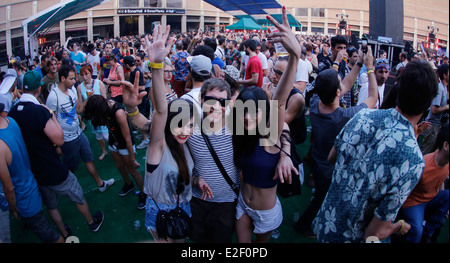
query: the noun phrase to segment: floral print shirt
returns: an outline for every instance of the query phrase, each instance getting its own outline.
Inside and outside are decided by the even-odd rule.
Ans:
[[[347,123],[336,138],[334,146],[337,152],[337,157],[331,185],[323,203],[313,223],[313,228],[319,242],[341,243],[348,242],[363,242],[365,230],[374,216],[383,221],[394,220],[400,208],[421,177],[425,166],[424,160],[416,139],[413,127],[410,122],[394,109],[384,110],[377,110],[363,109]],[[381,242],[390,242],[388,238]]]
[[[174,72],[174,80],[179,81],[187,81],[188,74],[189,72],[187,69],[186,65],[188,64],[187,57],[189,57],[189,53],[183,51],[175,54],[171,57],[171,61],[174,66],[175,71]]]

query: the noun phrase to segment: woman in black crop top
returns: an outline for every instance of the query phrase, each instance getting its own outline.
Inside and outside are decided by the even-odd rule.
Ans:
[[[286,11],[283,7],[283,24],[281,25],[270,16],[270,20],[280,31],[270,35],[272,42],[282,43],[290,56],[287,67],[279,82],[271,101],[260,87],[248,87],[239,94],[232,112],[233,122],[233,142],[235,163],[241,170],[241,190],[238,200],[236,215],[237,242],[246,243],[252,242],[252,231],[256,234],[256,242],[267,242],[273,230],[277,228],[282,222],[282,214],[281,205],[277,197],[277,182],[291,179],[278,177],[275,172],[280,154],[280,136],[283,129],[289,129],[284,120],[285,105],[294,82],[296,70],[301,50],[300,46],[289,26],[287,20]],[[279,109],[277,114],[271,114],[271,107]]]
[[[92,124],[96,127],[102,125],[107,125],[109,132],[109,139],[108,143],[111,154],[120,173],[125,183],[118,196],[124,196],[135,188],[128,174],[131,174],[137,185],[140,191],[138,203],[138,209],[144,209],[145,205],[146,196],[143,191],[143,187],[144,181],[137,169],[139,166],[135,159],[134,140],[127,120],[127,116],[122,105],[111,99],[106,99],[100,95],[92,95],[87,101],[85,108],[85,118],[92,121]]]

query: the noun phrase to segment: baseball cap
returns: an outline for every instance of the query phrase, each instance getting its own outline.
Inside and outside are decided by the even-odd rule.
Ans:
[[[207,76],[211,74],[211,70],[212,66],[211,59],[203,55],[199,55],[195,56],[191,56],[187,58],[190,68],[196,73],[201,76]]]
[[[0,85],[0,94],[5,94],[9,91],[16,80],[17,78],[17,74],[15,70],[13,69],[7,69],[6,73],[3,78],[3,80]]]
[[[23,80],[23,89],[26,91],[30,91],[38,89],[41,85],[44,85],[44,82],[41,81],[41,77],[39,73],[35,71],[29,71],[25,73]]]

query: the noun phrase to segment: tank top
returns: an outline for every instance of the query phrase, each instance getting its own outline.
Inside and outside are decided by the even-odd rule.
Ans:
[[[168,146],[166,145],[160,162],[156,169],[150,172],[148,166],[152,166],[148,164],[146,166],[144,184],[144,193],[155,200],[155,202],[170,205],[176,205],[177,201],[177,195],[176,191],[179,173],[178,172],[178,166],[172,155]],[[192,191],[191,182],[184,186],[184,190],[180,195],[180,203],[186,203],[190,201],[192,197]],[[192,176],[192,172],[194,167],[194,163],[189,150],[186,144],[183,144],[183,148],[187,163],[190,176]]]
[[[126,141],[121,131],[121,129],[115,115],[118,110],[123,109],[122,105],[114,101],[114,105],[112,107],[112,111],[108,114],[107,119],[107,125],[109,132],[109,138],[108,143],[111,147],[115,147],[117,149],[127,149]],[[135,144],[134,137],[132,133],[130,125],[128,125],[129,130],[130,132],[131,140],[133,145]]]
[[[278,184],[279,179],[273,180],[275,174],[275,170],[280,156],[280,152],[275,154],[269,153],[265,151],[264,147],[259,145],[259,139],[254,152],[249,156],[241,155],[239,162],[239,166],[242,167],[243,181],[248,184],[261,188],[271,188]]]
[[[122,85],[116,86],[110,85],[111,97],[116,97],[122,95]],[[121,64],[117,63],[116,63],[115,67],[110,71],[109,78],[112,81],[117,81],[121,80],[119,76],[118,76],[116,72],[118,67]]]
[[[83,101],[87,100],[87,98],[94,94],[99,95],[101,95],[99,80],[93,79],[93,94],[88,95],[87,92],[87,90],[84,82],[82,83],[81,84],[81,94],[83,98]]]
[[[304,111],[303,111],[301,115],[294,118],[289,125],[290,132],[293,140],[295,144],[299,144],[304,142],[306,140],[307,134],[307,129],[305,116]],[[286,102],[286,109],[287,109],[290,98],[297,93],[302,94],[300,95],[304,96],[297,88],[293,88],[290,93]]]
[[[7,128],[0,129],[0,140],[4,141],[8,146],[13,156],[12,160],[8,168],[16,197],[16,205],[22,217],[31,217],[39,213],[42,208],[42,199],[36,181],[32,172],[27,150],[20,128],[14,119],[7,117],[9,123]],[[0,185],[3,192],[3,187]]]

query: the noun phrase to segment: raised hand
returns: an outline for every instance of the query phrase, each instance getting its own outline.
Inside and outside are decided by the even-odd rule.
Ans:
[[[275,43],[281,43],[288,52],[290,56],[295,56],[299,58],[301,53],[301,49],[300,45],[290,27],[287,16],[287,11],[283,5],[282,12],[282,19],[283,23],[281,24],[275,19],[272,16],[268,15],[267,18],[274,26],[278,28],[279,32],[272,33],[268,35],[270,42]]]
[[[147,48],[147,52],[150,62],[155,63],[162,63],[169,53],[175,41],[175,37],[169,37],[170,29],[170,25],[166,26],[166,30],[163,34],[161,25],[157,25],[153,31],[153,44],[146,36]]]
[[[139,94],[139,77],[140,73],[138,70],[135,75],[134,84],[131,83],[127,81],[121,81],[120,84],[122,85],[123,89],[122,88],[123,103],[125,104],[127,111],[131,111],[135,109],[140,104],[141,104],[143,97],[148,93],[146,92],[140,92]]]

